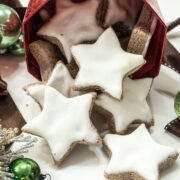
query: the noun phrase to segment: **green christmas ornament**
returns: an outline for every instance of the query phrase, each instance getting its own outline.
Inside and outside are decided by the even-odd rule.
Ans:
[[[13,179],[11,176],[11,179],[16,180],[45,180],[48,175],[51,180],[51,176],[48,174],[44,175],[39,173],[41,172],[39,165],[34,161],[34,160],[26,158],[19,158],[21,159],[14,160],[14,161],[10,163],[9,168],[9,173],[14,175]]]
[[[25,54],[24,49],[24,44],[23,35],[21,34],[18,39],[18,41],[13,44],[13,45],[8,48],[8,50],[11,54],[16,55],[24,55]]]
[[[12,162],[9,166],[9,172],[13,174],[14,174],[14,178],[12,179],[17,180],[40,180],[40,168],[38,164],[34,161],[30,159],[26,158],[20,158],[22,159],[18,159]]]
[[[0,5],[0,49],[3,49],[8,47],[15,43],[18,39],[21,32],[21,21],[19,17],[19,16],[15,10],[8,6],[1,4]]]
[[[176,96],[175,99],[174,108],[175,106],[175,111],[178,117],[180,117],[180,91],[179,91]]]

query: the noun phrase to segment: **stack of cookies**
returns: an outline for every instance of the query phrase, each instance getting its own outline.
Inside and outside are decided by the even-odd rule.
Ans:
[[[43,82],[28,85],[24,89],[40,106],[42,111],[37,117],[24,126],[22,130],[44,138],[48,143],[55,161],[59,166],[72,150],[76,144],[99,145],[103,144],[104,148],[107,152],[111,159],[105,172],[105,177],[110,180],[158,180],[159,175],[159,171],[169,166],[177,159],[178,155],[177,151],[172,148],[160,145],[153,141],[147,129],[153,125],[153,116],[149,105],[147,99],[153,80],[152,78],[145,78],[136,80],[132,79],[132,74],[138,70],[146,63],[145,56],[152,36],[156,27],[157,19],[147,7],[142,4],[141,0],[136,1],[132,0],[88,0],[84,1],[66,0],[56,0],[56,11],[55,15],[51,17],[47,10],[43,9],[39,12],[44,24],[38,31],[37,34],[42,40],[38,40],[29,44],[30,51],[39,64]],[[107,128],[100,128],[96,126],[98,119],[97,117],[101,117],[102,126]],[[141,13],[136,24],[136,18],[140,11]],[[148,21],[144,18],[148,16]]]

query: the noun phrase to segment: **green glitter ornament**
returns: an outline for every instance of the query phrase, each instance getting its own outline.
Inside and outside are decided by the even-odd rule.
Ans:
[[[8,6],[1,4],[0,5],[0,49],[3,49],[8,47],[15,43],[18,39],[21,32],[21,21],[19,17],[19,16],[15,10]]]
[[[13,44],[13,45],[8,48],[8,50],[11,54],[16,55],[24,55],[25,53],[24,48],[24,44],[23,35],[21,34],[18,39],[18,41]]]
[[[9,168],[9,173],[14,176],[12,178],[12,176],[8,178],[15,180],[45,180],[48,176],[50,180],[51,178],[52,177],[48,174],[44,175],[39,173],[41,172],[39,165],[34,161],[34,160],[26,158],[19,158],[21,159],[14,160],[14,161],[10,163]]]
[[[180,91],[179,91],[176,96],[175,98],[175,102],[174,105],[175,111],[178,117],[180,117]]]
[[[40,178],[40,168],[38,164],[34,161],[30,159],[26,158],[21,158],[19,159],[18,159],[12,162],[9,166],[9,172],[13,174],[14,174],[14,178],[12,179],[17,180],[39,180]]]

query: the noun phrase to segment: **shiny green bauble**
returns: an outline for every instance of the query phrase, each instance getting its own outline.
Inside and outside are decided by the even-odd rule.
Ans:
[[[174,108],[175,106],[175,111],[178,117],[180,117],[180,91],[179,91],[176,96],[175,99]]]
[[[15,43],[18,39],[21,32],[21,21],[19,17],[19,16],[15,10],[8,6],[1,4],[0,5],[0,49],[3,49],[8,47]]]
[[[34,161],[30,159],[26,158],[22,158],[18,159],[12,162],[9,166],[9,172],[14,174],[14,178],[12,179],[17,180],[39,180],[40,176],[40,168],[38,164]]]
[[[24,48],[24,44],[23,35],[21,34],[18,39],[18,41],[16,41],[13,45],[8,48],[8,50],[11,54],[16,55],[24,55],[25,53]]]

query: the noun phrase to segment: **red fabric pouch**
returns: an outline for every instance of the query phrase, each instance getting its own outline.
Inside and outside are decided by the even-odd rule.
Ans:
[[[150,77],[156,77],[159,73],[164,47],[166,36],[167,29],[162,19],[162,16],[158,5],[156,0],[143,0],[143,1],[148,7],[157,17],[158,20],[156,28],[152,38],[145,58],[147,62],[140,70],[135,73],[133,77],[135,78]],[[23,23],[23,30],[25,46],[25,56],[26,58],[28,71],[35,77],[40,80],[41,80],[41,78],[38,64],[30,52],[29,49],[28,44],[38,39],[36,33],[39,28],[43,23],[40,17],[39,16],[39,10],[46,5],[48,5],[50,11],[52,11],[52,15],[55,11],[55,0],[30,0],[30,2],[25,15]]]

